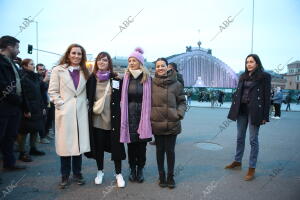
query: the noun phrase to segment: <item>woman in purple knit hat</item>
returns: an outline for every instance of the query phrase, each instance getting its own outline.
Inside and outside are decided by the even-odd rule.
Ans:
[[[128,67],[125,73],[122,84],[121,101],[121,117],[120,138],[120,142],[124,143],[128,143],[128,157],[130,169],[130,173],[129,180],[132,182],[138,182],[140,183],[144,181],[143,171],[146,161],[146,148],[147,142],[151,141],[152,136],[152,132],[150,119],[151,109],[151,80],[149,72],[144,66],[143,50],[140,48],[136,48],[133,53],[131,53],[128,59]]]

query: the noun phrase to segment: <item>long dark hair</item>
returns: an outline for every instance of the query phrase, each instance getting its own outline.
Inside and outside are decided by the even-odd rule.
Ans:
[[[240,75],[240,80],[244,80],[252,78],[250,79],[254,80],[257,80],[261,78],[262,77],[261,75],[263,71],[264,73],[264,69],[260,59],[258,55],[256,54],[250,54],[246,57],[245,62],[245,71],[244,73]],[[250,78],[249,72],[247,68],[247,59],[250,57],[252,57],[255,61],[257,65],[256,69],[254,71],[251,76]]]
[[[81,45],[77,44],[71,44],[67,49],[63,56],[61,58],[59,62],[59,65],[66,64],[70,65],[71,64],[70,61],[68,57],[72,49],[72,48],[77,47],[81,49],[82,54],[82,58],[80,64],[80,69],[83,71],[85,79],[87,80],[89,78],[89,74],[90,75],[88,70],[86,66],[87,57],[86,56],[86,52],[85,50]]]
[[[116,77],[117,75],[118,74],[113,71],[113,66],[111,57],[109,53],[105,52],[100,52],[97,56],[95,60],[95,62],[93,70],[93,73],[95,76],[98,70],[97,61],[98,61],[103,58],[106,57],[108,58],[108,68],[111,74],[111,77]]]

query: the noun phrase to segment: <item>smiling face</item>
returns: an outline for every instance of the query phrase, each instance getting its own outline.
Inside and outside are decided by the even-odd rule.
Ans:
[[[69,55],[68,56],[69,62],[70,60],[70,65],[73,66],[78,66],[80,63],[82,59],[82,52],[80,47],[73,47],[71,50]]]
[[[109,61],[107,57],[107,56],[100,58],[97,62],[97,64],[98,70],[103,71],[108,71]]]
[[[251,73],[254,72],[254,71],[257,67],[258,65],[252,56],[251,56],[247,58],[246,63],[247,70]]]
[[[141,69],[140,68],[140,63],[136,58],[132,57],[131,56],[128,60],[128,64],[130,69],[135,70]]]
[[[160,76],[166,75],[168,68],[168,67],[165,62],[165,61],[160,60],[156,62],[156,73]]]

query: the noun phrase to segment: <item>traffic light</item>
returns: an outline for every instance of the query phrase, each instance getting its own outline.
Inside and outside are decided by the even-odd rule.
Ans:
[[[28,54],[32,54],[33,46],[29,44],[28,45]]]

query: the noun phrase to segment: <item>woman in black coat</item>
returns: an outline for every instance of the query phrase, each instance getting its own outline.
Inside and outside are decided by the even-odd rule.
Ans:
[[[24,115],[23,115],[20,127],[20,134],[18,135],[19,153],[20,151],[19,159],[25,162],[31,162],[32,160],[30,156],[25,152],[25,144],[27,133],[30,133],[30,155],[35,155],[40,156],[46,154],[43,152],[36,149],[36,143],[37,135],[39,131],[43,131],[44,127],[43,115],[47,114],[46,113],[46,103],[44,100],[42,91],[44,86],[42,82],[34,71],[34,65],[33,60],[29,59],[24,59],[21,64],[22,68],[23,68],[21,76],[21,82],[23,94],[24,102]]]
[[[92,158],[96,160],[98,169],[97,175],[95,179],[95,184],[101,184],[104,175],[103,168],[104,151],[111,153],[111,160],[113,160],[115,165],[115,170],[118,187],[125,187],[125,182],[121,173],[121,163],[126,157],[124,144],[120,142],[120,111],[121,83],[113,71],[112,64],[112,60],[109,54],[105,52],[98,53],[95,63],[95,66],[92,74],[87,82],[87,94],[89,105],[88,115],[89,119],[90,141],[91,152],[85,154],[88,158]],[[101,101],[103,106],[99,106]]]
[[[251,54],[246,57],[245,66],[245,71],[240,77],[237,89],[234,95],[233,100],[228,116],[229,119],[233,120],[237,120],[237,145],[235,159],[231,164],[224,167],[227,169],[233,169],[241,166],[241,163],[244,151],[245,145],[245,139],[247,127],[249,126],[250,140],[251,150],[249,163],[249,167],[247,175],[245,176],[245,180],[252,180],[254,176],[258,154],[259,148],[258,137],[259,131],[259,127],[269,121],[270,97],[271,77],[268,73],[264,72],[263,67],[259,58],[256,54]]]
[[[130,168],[130,173],[129,180],[132,182],[136,181],[137,182],[142,183],[144,180],[143,170],[146,162],[146,150],[147,142],[151,141],[152,133],[150,118],[151,110],[151,78],[149,73],[144,66],[143,50],[140,48],[136,48],[134,52],[131,53],[128,59],[128,67],[125,73],[122,84],[122,91],[121,100],[122,104],[121,111],[121,142],[128,143],[128,160]]]

